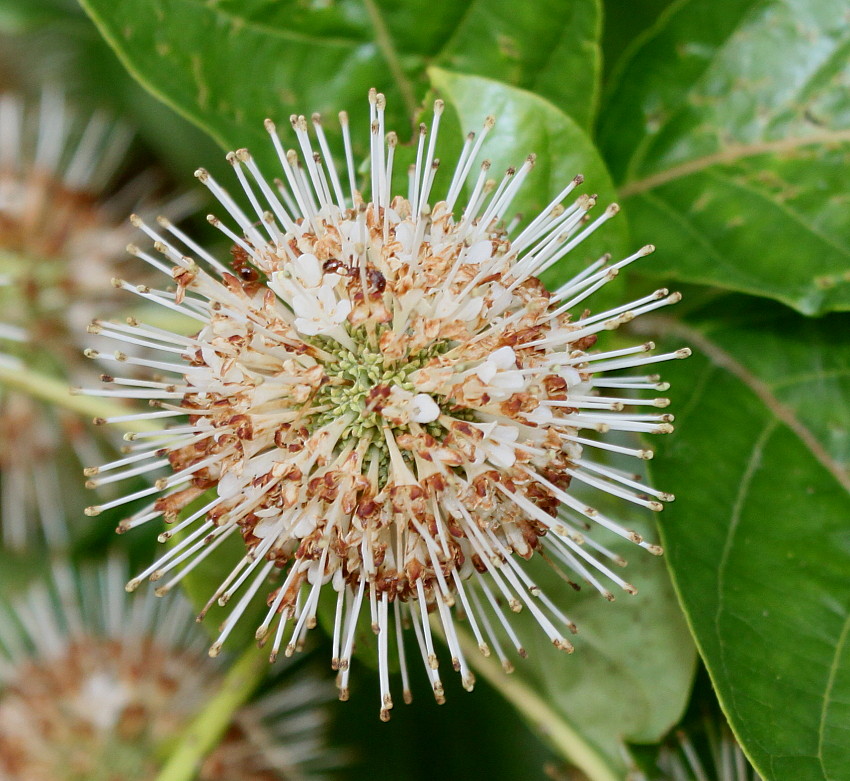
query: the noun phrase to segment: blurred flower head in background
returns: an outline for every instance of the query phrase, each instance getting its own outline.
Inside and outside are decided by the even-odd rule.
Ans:
[[[164,202],[153,197],[160,183],[152,171],[147,171],[116,187],[115,180],[125,162],[133,134],[127,126],[100,111],[86,117],[67,106],[61,91],[46,87],[37,103],[12,93],[0,94],[0,361],[7,371],[29,368],[68,383],[92,382],[92,366],[82,355],[86,326],[97,313],[114,312],[119,301],[110,280],[126,261],[126,246],[134,231],[125,218],[129,209],[164,210],[175,218],[184,214],[195,197]],[[3,539],[10,548],[21,549],[35,541],[39,522],[49,543],[62,546],[68,543],[66,486],[59,463],[68,456],[86,464],[103,456],[102,446],[90,434],[88,421],[4,387],[0,393],[0,472]]]
[[[121,588],[126,576],[126,565],[113,556],[105,565],[73,572],[67,564],[55,564],[52,578],[35,584],[16,601],[4,603],[0,613],[0,688],[0,776],[31,781],[93,781],[119,778],[123,781],[147,781],[155,776],[171,744],[222,683],[222,668],[206,659],[202,640],[191,625],[191,608],[182,596],[176,594],[161,602],[151,594],[130,603]],[[287,683],[237,712],[225,737],[205,760],[198,777],[202,781],[266,781],[319,778],[331,755],[324,743],[328,689],[302,668],[295,683]]]
[[[157,231],[139,216],[132,219],[153,239],[156,254],[134,249],[134,254],[168,276],[174,287],[162,290],[121,281],[124,290],[196,320],[199,331],[190,337],[138,323],[97,322],[94,331],[124,344],[160,347],[157,360],[118,351],[113,359],[128,376],[110,376],[116,395],[144,396],[161,409],[139,416],[174,423],[168,430],[136,435],[131,455],[97,469],[92,484],[170,468],[153,486],[89,508],[91,516],[146,496],[152,499],[120,525],[126,531],[160,517],[171,523],[194,502],[168,537],[183,534],[165,555],[128,584],[132,590],[148,575],[167,592],[229,537],[242,537],[246,553],[207,604],[237,599],[210,652],[216,654],[245,612],[266,604],[256,637],[276,655],[299,650],[317,619],[322,586],[336,593],[332,612],[333,656],[341,698],[345,699],[359,618],[366,613],[377,641],[382,719],[393,706],[389,680],[391,646],[398,659],[405,701],[411,698],[402,628],[411,626],[436,698],[444,698],[432,628],[440,627],[466,689],[474,683],[453,619],[465,617],[481,651],[511,667],[503,642],[526,654],[511,624],[510,611],[529,610],[555,646],[569,652],[574,623],[528,576],[521,562],[539,552],[570,582],[579,579],[612,600],[607,581],[635,592],[606,562],[625,563],[588,532],[598,526],[657,555],[661,549],[576,495],[573,482],[655,511],[671,498],[592,455],[614,453],[648,459],[652,452],[606,440],[606,432],[664,433],[672,430],[660,381],[646,366],[689,355],[688,349],[653,356],[651,343],[593,352],[597,335],[680,299],[666,290],[593,315],[583,304],[624,267],[652,251],[648,246],[613,264],[605,256],[550,293],[537,278],[617,213],[616,205],[591,220],[595,197],[584,195],[564,203],[583,179],[576,177],[523,228],[509,207],[534,165],[534,156],[496,182],[478,153],[495,120],[488,116],[478,137],[470,133],[440,198],[434,196],[437,133],[444,104],[437,100],[430,134],[423,124],[405,196],[392,196],[398,138],[384,129],[384,96],[370,92],[370,202],[360,193],[346,114],[339,115],[347,159],[342,177],[335,169],[319,115],[291,119],[300,152],[286,149],[272,121],[266,126],[281,163],[282,179],[269,181],[244,148],[227,156],[246,198],[247,212],[203,169],[197,173],[235,225],[210,217],[232,245],[229,259],[215,256],[163,218]],[[157,372],[157,379],[133,380],[139,367]]]

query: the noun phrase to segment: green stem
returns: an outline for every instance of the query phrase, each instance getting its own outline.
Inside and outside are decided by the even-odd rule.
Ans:
[[[580,769],[590,781],[622,781],[620,777],[601,753],[586,740],[569,722],[517,676],[507,674],[496,660],[482,655],[476,643],[462,632],[458,632],[458,639],[469,664],[492,685],[526,720],[550,745],[564,760]],[[437,622],[432,622],[432,628],[443,638],[442,629]]]
[[[388,28],[377,5],[374,0],[364,0],[364,4],[368,13],[374,29],[376,42],[388,65],[390,72],[398,87],[405,105],[411,122],[417,111],[417,102],[413,87],[405,74]]]
[[[19,391],[48,403],[81,415],[96,418],[102,418],[125,415],[133,411],[127,407],[98,397],[90,397],[73,394],[66,383],[48,375],[28,369],[24,366],[11,366],[0,363],[0,383],[11,389]],[[163,426],[155,420],[124,421],[121,425],[128,432],[160,430]]]
[[[179,738],[175,749],[154,781],[192,781],[197,775],[204,759],[217,744],[232,722],[234,713],[249,699],[268,670],[268,654],[251,644],[229,670],[217,693],[206,703],[204,708]]]

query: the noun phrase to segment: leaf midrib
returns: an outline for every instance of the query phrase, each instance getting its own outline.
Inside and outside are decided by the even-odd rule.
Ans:
[[[636,333],[669,335],[682,339],[699,350],[716,366],[732,374],[756,395],[774,418],[783,423],[798,436],[814,458],[825,467],[846,492],[850,495],[850,476],[830,454],[808,427],[799,419],[793,410],[782,402],[774,393],[769,384],[754,374],[729,353],[709,338],[705,333],[682,322],[661,316],[647,316],[634,323],[633,328]]]
[[[781,421],[775,416],[768,419],[767,423],[754,442],[734,500],[721,555],[717,567],[717,577],[716,581],[717,603],[714,619],[714,629],[719,650],[719,661],[726,679],[730,679],[726,656],[726,648],[723,642],[723,634],[720,630],[721,617],[724,612],[725,578],[734,540],[747,499],[749,489],[769,440]],[[735,691],[732,690],[729,695],[730,706],[737,711]]]
[[[843,625],[831,664],[826,688],[824,692],[823,705],[821,711],[818,727],[818,759],[824,773],[824,777],[828,779],[828,773],[823,759],[826,723],[832,692],[838,671],[839,659],[850,634],[850,615],[848,615]]]
[[[702,170],[714,165],[729,164],[761,154],[779,153],[811,145],[850,142],[850,128],[814,133],[810,136],[756,142],[751,144],[732,144],[720,148],[717,152],[693,159],[640,179],[628,180],[618,189],[624,199]],[[722,42],[716,48],[702,70],[691,82],[685,91],[690,92],[706,75],[715,64],[748,19],[758,2],[755,0]],[[671,7],[641,38],[641,45],[634,47],[630,61],[692,0],[684,0],[679,4]],[[680,108],[673,111],[656,133],[645,136],[633,151],[626,167],[626,172],[633,171],[645,155],[648,143],[659,136],[661,132],[679,112]],[[837,44],[833,53],[801,86],[799,92],[804,92],[822,69],[839,53],[848,46],[848,40]],[[623,73],[629,65],[625,60],[620,67]]]
[[[628,182],[620,187],[619,192],[624,199],[656,188],[676,180],[718,165],[730,165],[742,160],[764,154],[779,154],[792,151],[807,146],[814,146],[841,143],[850,143],[850,128],[816,133],[802,137],[780,139],[773,141],[764,141],[751,144],[732,144],[715,153],[694,159],[641,179]]]
[[[684,339],[693,345],[708,358],[710,367],[727,371],[740,381],[761,400],[770,417],[754,443],[732,510],[732,515],[718,566],[717,589],[717,609],[715,613],[714,626],[720,649],[720,665],[726,666],[718,625],[723,608],[723,582],[732,540],[740,518],[749,485],[757,469],[760,454],[779,425],[783,423],[800,438],[815,459],[823,465],[843,488],[850,493],[850,478],[791,409],[781,402],[773,393],[771,386],[752,373],[704,333],[681,322],[664,317],[646,317],[637,331],[647,333],[663,333]],[[850,636],[850,615],[845,620],[837,642],[823,696],[823,701],[818,726],[818,749],[816,758],[824,771],[824,778],[829,778],[823,757],[823,749],[828,711],[841,653]],[[735,708],[733,691],[730,698],[730,706]]]

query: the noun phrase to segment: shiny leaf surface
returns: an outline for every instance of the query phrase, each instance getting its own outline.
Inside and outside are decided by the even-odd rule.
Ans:
[[[711,0],[685,0],[671,5],[614,77],[601,115],[600,144],[624,199],[637,241],[655,240],[663,250],[652,268],[666,276],[775,298],[807,314],[850,309],[850,254],[846,242],[850,221],[843,171],[850,157],[850,25],[844,0],[734,0],[719,7]]]
[[[765,778],[780,781],[848,778],[850,752],[847,738],[850,683],[847,640],[850,635],[850,532],[850,480],[847,439],[850,390],[850,334],[843,316],[810,323],[780,307],[737,297],[712,307],[687,325],[661,320],[653,326],[696,348],[694,358],[668,369],[673,403],[677,411],[677,430],[658,451],[652,469],[662,485],[674,481],[680,486],[678,501],[668,512],[661,529],[674,579],[694,633],[726,713],[745,748]]]

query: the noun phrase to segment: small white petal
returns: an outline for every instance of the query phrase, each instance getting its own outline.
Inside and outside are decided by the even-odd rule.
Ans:
[[[516,363],[516,356],[514,350],[509,346],[503,346],[491,353],[488,360],[490,360],[500,369],[506,369],[514,367]]]
[[[322,272],[320,264],[316,256],[306,252],[293,261],[293,268],[295,273],[304,286],[312,288],[320,285],[322,281]]]
[[[483,307],[484,299],[481,297],[475,297],[466,302],[455,315],[456,318],[463,321],[469,321],[475,319],[479,314]]]
[[[531,412],[526,415],[527,419],[539,425],[543,425],[551,422],[554,416],[551,409],[548,406],[540,405]]]
[[[471,264],[479,264],[491,258],[493,249],[492,243],[489,239],[479,241],[472,245],[467,252],[465,260]]]
[[[326,329],[321,323],[313,320],[302,318],[296,318],[294,324],[299,333],[309,336],[317,335],[328,329]]]
[[[240,478],[236,473],[228,471],[220,478],[217,488],[219,497],[223,499],[229,499],[234,497],[239,494],[242,482]]]
[[[312,513],[304,513],[290,529],[290,534],[298,538],[302,538],[310,534],[316,527],[319,519]]]
[[[513,466],[516,460],[516,456],[513,448],[502,444],[496,445],[488,445],[487,450],[487,456],[489,461],[495,466],[502,468],[508,468]]]
[[[526,381],[522,374],[518,371],[500,371],[494,376],[490,383],[491,387],[507,390],[519,391],[525,387]]]
[[[419,423],[429,423],[437,420],[440,414],[440,408],[429,394],[420,393],[415,395],[411,401],[411,416],[413,420]]]
[[[332,319],[334,323],[338,324],[343,322],[349,315],[353,307],[351,300],[340,300],[334,308]]]
[[[569,388],[572,388],[582,383],[582,379],[580,373],[575,369],[571,367],[564,367],[559,373],[562,378],[566,381]]]
[[[476,371],[476,374],[483,384],[489,384],[496,374],[498,370],[495,364],[491,361],[487,360],[478,367]]]
[[[253,531],[254,536],[263,539],[273,536],[277,536],[283,528],[280,519],[279,514],[276,513],[273,517],[265,517],[254,526]]]

